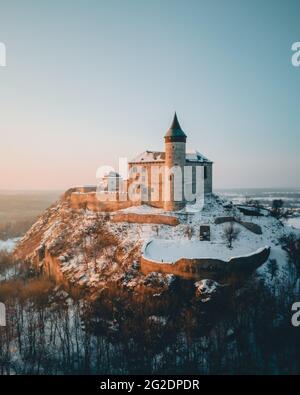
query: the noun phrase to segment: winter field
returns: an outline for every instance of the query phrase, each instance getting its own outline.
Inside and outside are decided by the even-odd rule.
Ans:
[[[223,196],[232,201],[236,204],[241,204],[245,203],[250,199],[257,200],[263,205],[269,207],[274,199],[283,199],[285,208],[291,208],[296,211],[300,211],[300,188],[293,188],[289,189],[285,188],[274,188],[264,189],[260,188],[256,189],[250,188],[240,188],[238,189],[216,189],[215,192]]]
[[[55,191],[6,191],[0,190],[0,250],[6,250],[11,251],[17,239],[25,233],[36,220],[39,215],[48,207],[57,200],[61,192]]]

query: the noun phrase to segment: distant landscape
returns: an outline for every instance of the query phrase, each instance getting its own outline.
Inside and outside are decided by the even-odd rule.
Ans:
[[[241,188],[239,189],[217,189],[216,192],[230,200],[235,204],[240,204],[246,203],[250,200],[256,200],[263,206],[270,208],[272,205],[273,200],[277,199],[283,201],[284,208],[290,210],[292,214],[286,221],[291,226],[300,229],[300,188],[271,188],[267,189],[257,188]]]
[[[300,210],[300,188],[236,188],[234,189],[216,189],[216,193],[222,195],[227,198],[231,200],[236,204],[241,203],[245,203],[249,199],[254,199],[259,201],[263,205],[267,207],[271,207],[272,201],[275,199],[282,199],[284,202],[284,208],[291,208],[296,210]]]
[[[36,220],[37,218],[43,211],[57,200],[61,193],[60,191],[8,191],[2,190],[0,193],[0,241],[22,236]]]

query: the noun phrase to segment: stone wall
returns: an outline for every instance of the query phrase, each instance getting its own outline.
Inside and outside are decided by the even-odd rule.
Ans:
[[[160,208],[164,208],[163,193],[164,167],[164,162],[155,163],[151,162],[144,162],[141,164],[133,163],[129,164],[129,171],[130,177],[128,181],[128,187],[131,188],[133,187],[133,182],[136,185],[140,185],[145,184],[146,188],[146,192],[142,193],[141,191],[141,199],[143,203],[153,207]],[[136,173],[133,172],[133,168],[136,168]],[[145,181],[142,182],[143,176]]]
[[[68,197],[70,204],[71,208],[76,209],[80,209],[84,208],[96,212],[107,212],[116,211],[128,208],[132,206],[137,206],[141,204],[141,202],[135,202],[127,200],[121,201],[123,200],[110,200],[102,201],[97,198],[96,192],[83,193],[73,192]]]
[[[65,199],[71,196],[74,192],[81,193],[87,193],[96,192],[96,186],[77,186],[79,187],[74,187],[70,188],[63,194],[63,198],[65,198]]]
[[[166,191],[170,191],[170,196],[173,196],[174,185],[172,184],[177,182],[178,186],[183,181],[178,181],[176,176],[172,176],[172,181],[167,176],[166,178],[164,162],[152,163],[154,162],[145,162],[141,163],[133,163],[129,164],[130,172],[130,178],[127,185],[131,188],[134,183],[146,186],[145,192],[141,192],[141,198],[145,204],[155,207],[163,208],[167,211],[174,211],[181,209],[185,204],[185,202],[164,201]],[[182,188],[187,188],[186,193],[191,188],[196,191],[196,182],[198,186],[197,189],[201,194],[203,192],[205,196],[209,196],[212,192],[212,163],[205,163],[205,164],[198,162],[184,162],[183,166],[185,165],[191,168],[197,168],[205,166],[207,175],[207,176],[204,180],[202,171],[199,179],[193,178],[193,181],[189,176],[189,172],[185,172],[185,182],[182,183]],[[194,184],[188,188],[187,184]],[[173,143],[171,146],[175,144],[183,144],[181,143]],[[177,159],[175,163],[181,163]],[[179,153],[179,148],[175,150]],[[169,153],[166,153],[166,157],[168,157]],[[135,168],[136,172],[133,172],[133,168]],[[168,185],[164,185],[166,181]]]
[[[260,235],[262,234],[262,231],[261,226],[255,223],[251,222],[242,221],[234,217],[227,216],[229,217],[217,217],[215,220],[215,224],[221,224],[231,222],[235,222],[243,226],[248,230],[255,234]]]
[[[124,213],[119,213],[111,216],[111,221],[114,222],[119,222],[138,223],[161,224],[173,226],[179,225],[179,221],[177,217],[165,215],[151,214]]]
[[[67,195],[67,199],[68,199],[70,203],[70,207],[73,209],[87,209],[91,211],[98,212],[112,212],[125,209],[134,206],[138,206],[142,204],[142,202],[138,201],[135,202],[127,200],[128,201],[101,201],[97,199],[96,192],[78,193],[77,191],[71,193]],[[179,220],[173,216],[157,214],[149,214],[127,213],[117,213],[112,215],[111,220],[113,222],[145,223],[158,224],[164,224],[166,225],[175,226],[179,224]]]
[[[221,280],[233,274],[245,274],[253,271],[265,262],[268,258],[270,253],[270,247],[266,247],[250,255],[246,256],[232,258],[228,261],[224,261],[219,259],[212,259],[206,258],[190,259],[184,258],[180,259],[173,264],[171,263],[163,263],[151,260],[142,255],[141,260],[141,270],[144,274],[148,274],[152,272],[158,272],[177,275],[186,279],[191,279],[196,280],[205,278],[212,279]]]

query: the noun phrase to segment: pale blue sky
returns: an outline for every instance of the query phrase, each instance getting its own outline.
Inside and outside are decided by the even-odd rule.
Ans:
[[[72,185],[95,183],[96,168],[101,165],[116,165],[119,156],[131,157],[146,149],[163,149],[163,135],[171,122],[175,108],[182,126],[188,136],[188,149],[196,148],[215,162],[214,187],[258,187],[299,186],[300,144],[299,130],[300,69],[291,65],[291,44],[300,40],[300,1],[266,0],[200,0],[194,1],[158,0],[82,1],[0,0],[0,41],[7,46],[7,68],[0,68],[0,188],[66,188]]]

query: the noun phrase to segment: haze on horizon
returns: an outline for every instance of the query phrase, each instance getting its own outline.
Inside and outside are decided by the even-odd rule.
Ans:
[[[175,109],[182,127],[188,136],[187,149],[196,149],[214,161],[214,188],[251,187],[299,187],[300,144],[299,129],[300,69],[291,65],[291,45],[300,39],[300,2],[296,0],[237,1],[205,0],[178,1],[174,0],[142,2],[136,0],[88,1],[79,0],[75,2],[66,0],[50,2],[0,0],[0,41],[7,46],[7,67],[0,67],[0,127],[1,135],[0,158],[0,189],[64,189],[81,184],[95,184],[96,169],[103,164],[117,167],[119,156],[130,158],[145,150],[163,150],[163,135],[171,123]]]

